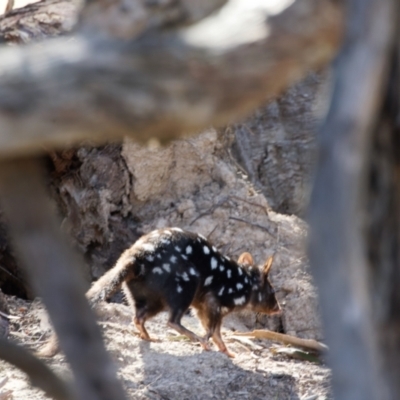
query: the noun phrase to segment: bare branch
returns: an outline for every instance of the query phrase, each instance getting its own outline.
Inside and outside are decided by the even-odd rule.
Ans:
[[[0,188],[3,211],[10,225],[10,233],[21,265],[25,270],[37,294],[42,297],[50,316],[60,342],[75,375],[78,397],[83,400],[116,399],[124,399],[123,391],[115,376],[115,370],[109,357],[104,348],[101,336],[93,315],[85,297],[85,290],[81,274],[83,261],[71,251],[59,229],[59,223],[55,215],[53,205],[47,195],[41,166],[38,160],[14,160],[0,164]]]
[[[328,351],[328,347],[324,344],[312,339],[304,339],[293,336],[272,331],[268,330],[254,330],[250,332],[235,332],[231,337],[239,336],[240,337],[250,337],[260,339],[264,339],[276,341],[286,344],[289,344],[295,346],[322,353],[326,353]]]
[[[165,142],[184,133],[196,131],[208,126],[225,124],[241,117],[300,77],[310,68],[316,68],[331,60],[339,44],[341,33],[341,12],[334,0],[298,0],[281,12],[270,7],[276,3],[247,1],[228,4],[218,13],[190,27],[176,31],[150,32],[131,42],[97,38],[83,33],[76,35],[73,40],[65,38],[53,39],[38,45],[0,49],[0,157],[41,152],[45,149],[75,144],[83,140],[98,142],[130,135],[143,142],[154,136]],[[247,12],[236,11],[232,4],[249,5]],[[278,2],[287,6],[292,0]],[[232,24],[232,18],[237,18],[236,23]]]
[[[69,387],[48,367],[40,360],[32,355],[29,351],[8,340],[0,338],[0,358],[18,368],[28,375],[32,385],[36,386],[44,391],[48,396],[58,400],[72,400],[73,398]]]

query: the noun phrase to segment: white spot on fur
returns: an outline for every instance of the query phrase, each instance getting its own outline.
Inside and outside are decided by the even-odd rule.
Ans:
[[[168,245],[170,244],[170,240],[166,238],[162,238],[160,242],[163,244]]]
[[[159,259],[161,259],[161,255],[159,254],[158,253],[156,257]]]
[[[206,246],[204,246],[203,249],[204,254],[209,254],[210,253],[210,249]]]
[[[198,234],[198,236],[202,239],[206,241],[207,240],[202,234]]]
[[[202,241],[200,237],[198,237],[197,240],[197,242],[201,243],[201,241]]]
[[[162,274],[163,272],[161,268],[160,267],[157,267],[153,268],[152,272],[158,274]]]
[[[172,232],[168,230],[165,230],[163,233],[166,235],[170,236],[171,234],[172,236]]]
[[[238,290],[242,289],[243,288],[243,284],[241,283],[237,283],[236,286]]]
[[[170,229],[174,231],[183,233],[183,230],[181,228],[173,227],[175,228]]]
[[[155,248],[155,246],[153,244],[149,243],[143,243],[142,246],[143,250],[150,252],[154,252]]]
[[[230,261],[232,260],[228,257],[226,256],[225,256],[224,255],[225,260]]]
[[[242,296],[242,297],[234,299],[235,306],[236,305],[243,305],[245,302],[246,301],[245,296]]]
[[[170,273],[171,271],[170,264],[166,263],[164,265],[163,263],[163,268],[166,272]]]
[[[244,280],[247,285],[249,281],[248,282],[248,277],[246,276]]]
[[[186,247],[186,254],[191,254],[192,252],[192,248],[190,245]]]
[[[217,252],[217,250],[215,246],[212,246],[212,250],[215,252]]]
[[[150,262],[153,262],[154,261],[154,257],[149,255],[149,256],[146,257],[146,260]]]
[[[187,281],[191,280],[190,279],[187,273],[185,271],[182,275],[183,280]]]
[[[225,287],[223,286],[218,293],[218,296],[222,296],[222,295],[224,291]]]
[[[224,271],[225,267],[222,265],[219,266],[220,271]]]
[[[194,268],[192,266],[189,271],[190,274],[194,276],[197,275],[197,274]]]
[[[185,260],[188,260],[188,257],[186,255],[182,254],[181,253],[181,257]]]
[[[172,255],[170,258],[170,262],[173,263],[175,263],[177,260],[176,256]]]
[[[227,277],[230,279],[232,275],[232,270],[228,269],[227,272]]]
[[[183,289],[182,288],[179,284],[177,287],[177,291],[178,293],[182,292]]]
[[[229,288],[228,292],[229,294],[233,293],[233,289],[231,288]]]
[[[242,276],[243,275],[243,271],[239,266],[238,271],[239,275]]]
[[[217,268],[218,264],[217,259],[213,257],[211,260],[211,269],[213,270]]]
[[[204,286],[206,286],[210,285],[213,279],[213,276],[208,276],[210,277],[207,277],[204,283]]]
[[[262,295],[260,292],[258,295],[258,301],[261,302],[262,300]]]
[[[182,250],[179,246],[175,246],[175,250],[180,253]]]

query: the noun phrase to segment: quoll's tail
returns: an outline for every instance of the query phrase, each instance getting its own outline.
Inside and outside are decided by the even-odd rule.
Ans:
[[[136,271],[134,262],[135,260],[131,253],[128,249],[118,260],[115,266],[108,271],[99,279],[93,284],[86,294],[86,295],[91,306],[95,306],[99,302],[107,300],[111,296],[119,290],[124,282],[138,275],[138,271]]]
[[[93,307],[98,303],[107,299],[120,289],[124,281],[128,280],[136,276],[137,273],[134,262],[134,258],[128,249],[126,252],[122,254],[114,267],[107,272],[98,280],[93,284],[86,294],[86,295],[91,306]],[[52,357],[58,353],[59,347],[57,335],[53,332],[46,344],[37,351],[36,355],[40,357]]]

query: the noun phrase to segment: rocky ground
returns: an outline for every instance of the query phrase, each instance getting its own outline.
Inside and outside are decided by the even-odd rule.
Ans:
[[[99,306],[97,310],[99,321],[107,348],[115,362],[119,376],[130,399],[146,400],[171,399],[183,400],[228,399],[324,400],[331,399],[330,388],[330,372],[326,365],[291,359],[273,352],[282,345],[266,341],[256,341],[232,337],[235,330],[247,330],[245,318],[235,315],[226,318],[223,333],[229,348],[237,354],[233,360],[216,351],[204,352],[198,344],[191,343],[166,326],[165,315],[160,315],[148,323],[149,332],[160,342],[144,342],[137,337],[131,323],[131,310],[123,304],[105,303]],[[7,300],[11,314],[20,317],[12,322],[10,332],[11,339],[33,350],[39,348],[48,336],[49,326],[45,310],[39,301],[27,302],[17,298],[8,296]],[[4,362],[0,362],[0,380],[6,380],[0,391],[0,399],[29,399],[34,400],[46,398],[40,390],[31,387],[25,375]],[[71,376],[64,356],[60,354],[46,361],[57,373],[67,378]],[[200,326],[194,316],[189,315],[184,317],[183,323],[196,331],[201,331]]]

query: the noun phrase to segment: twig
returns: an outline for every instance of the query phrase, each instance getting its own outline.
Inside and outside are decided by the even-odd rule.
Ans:
[[[277,341],[286,344],[290,344],[296,346],[319,352],[327,352],[329,347],[317,341],[309,339],[303,339],[292,336],[271,331],[267,330],[254,330],[251,332],[236,332],[233,336],[238,336],[251,337],[261,339],[265,339]]]
[[[32,384],[45,392],[50,397],[60,400],[73,400],[72,392],[69,386],[48,367],[40,360],[34,356],[28,351],[12,342],[4,339],[0,339],[0,358],[15,366],[27,374]]]
[[[270,235],[275,238],[275,234],[273,233],[271,233],[271,229],[265,226],[259,225],[261,224],[253,223],[251,222],[241,218],[230,216],[229,219],[234,220],[245,223],[252,226],[256,227],[265,231]]]
[[[207,238],[208,239],[210,239],[213,233],[214,233],[218,226],[218,224],[210,231],[212,232],[208,233]]]
[[[5,12],[3,13],[8,13],[10,11],[14,8],[14,2],[15,4],[14,0],[8,0],[6,5]]]
[[[236,199],[238,200],[246,203],[253,206],[261,208],[265,213],[268,217],[268,209],[265,207],[259,204],[255,203],[252,202],[242,198],[238,196],[232,195],[234,196],[230,196],[234,199]]]
[[[20,283],[23,283],[21,279],[20,279],[5,268],[1,266],[0,267],[1,271],[2,270],[8,274],[13,278]]]
[[[216,209],[220,207],[228,201],[230,200],[230,196],[227,196],[219,201],[219,202],[213,205],[206,211],[197,216],[196,218],[189,223],[189,226],[193,225],[196,221],[207,215],[212,214]]]
[[[7,319],[12,320],[17,320],[21,319],[21,317],[13,316],[5,313],[1,311],[0,312],[0,316],[1,316]]]

